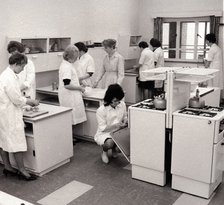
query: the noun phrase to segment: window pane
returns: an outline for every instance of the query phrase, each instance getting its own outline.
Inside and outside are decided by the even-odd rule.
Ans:
[[[181,41],[180,48],[194,48],[195,42],[195,23],[193,22],[182,22],[181,25]]]
[[[162,42],[162,46],[164,49],[168,48],[169,44],[169,27],[170,29],[169,23],[163,23],[163,31]]]
[[[188,50],[184,51],[180,51],[180,58],[182,59],[186,59],[190,60],[194,59],[194,50]]]

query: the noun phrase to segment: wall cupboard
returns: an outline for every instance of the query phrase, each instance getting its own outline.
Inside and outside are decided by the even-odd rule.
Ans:
[[[28,38],[19,38],[21,37],[11,38],[12,37],[8,38],[8,42],[13,40],[16,41],[23,43],[25,46],[25,53],[30,60],[32,60],[35,66],[36,72],[43,72],[47,71],[58,70],[62,59],[63,52],[68,45],[71,44],[71,38],[69,37],[50,37]]]

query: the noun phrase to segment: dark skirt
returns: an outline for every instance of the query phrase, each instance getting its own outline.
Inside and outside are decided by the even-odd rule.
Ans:
[[[154,89],[154,81],[139,81],[139,87],[145,89]]]

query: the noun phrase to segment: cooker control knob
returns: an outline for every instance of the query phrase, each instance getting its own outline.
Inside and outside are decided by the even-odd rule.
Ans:
[[[212,123],[210,119],[208,122],[208,124],[211,124]]]

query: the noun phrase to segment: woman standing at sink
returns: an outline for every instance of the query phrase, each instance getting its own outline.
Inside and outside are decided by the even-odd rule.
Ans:
[[[141,41],[138,45],[141,51],[141,53],[138,65],[134,66],[135,68],[139,68],[139,86],[141,87],[142,91],[143,99],[145,99],[152,98],[154,93],[154,81],[148,80],[146,75],[145,75],[143,71],[144,71],[155,68],[154,67],[154,55],[152,51],[150,49],[147,42],[143,41]]]
[[[74,63],[77,59],[79,55],[79,51],[77,47],[70,45],[65,50],[63,54],[63,60],[60,66],[59,71],[59,87],[58,91],[59,101],[60,105],[66,107],[72,107],[73,121],[73,125],[86,121],[86,115],[82,95],[85,91],[84,87],[80,86],[78,76],[76,70],[74,66]]]

